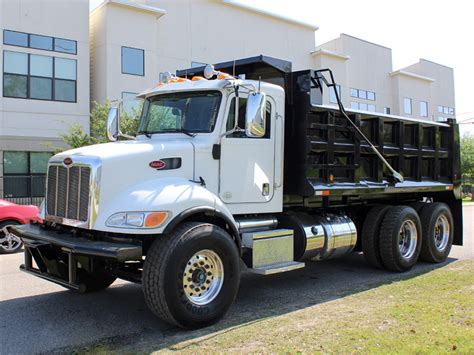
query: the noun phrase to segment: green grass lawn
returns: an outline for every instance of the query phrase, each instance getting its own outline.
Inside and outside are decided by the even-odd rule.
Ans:
[[[163,350],[167,352],[172,351],[197,353],[220,352],[292,352],[377,353],[420,353],[424,354],[454,352],[474,354],[474,260],[457,262],[423,275],[358,293],[333,301],[317,305],[287,314],[256,321],[202,337],[174,344]]]

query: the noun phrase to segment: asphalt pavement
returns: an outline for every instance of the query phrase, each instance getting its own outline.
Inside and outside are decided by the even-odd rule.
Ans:
[[[117,281],[105,291],[82,295],[19,271],[18,267],[23,261],[23,254],[0,255],[0,354],[21,354],[82,351],[101,343],[102,350],[124,348],[145,351],[164,349],[175,343],[196,338],[269,317],[276,316],[360,292],[402,279],[408,279],[462,259],[474,258],[474,203],[464,207],[464,247],[454,246],[448,260],[442,264],[419,263],[409,272],[401,274],[372,269],[365,262],[361,253],[354,253],[344,258],[321,262],[308,262],[306,268],[293,272],[265,277],[248,273],[243,274],[240,290],[236,301],[224,319],[215,325],[201,330],[185,331],[171,326],[157,319],[148,311],[141,290],[141,286],[123,281]]]

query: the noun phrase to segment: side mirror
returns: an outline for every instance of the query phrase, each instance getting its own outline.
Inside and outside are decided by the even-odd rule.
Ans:
[[[261,92],[255,93],[248,96],[245,119],[246,121],[245,130],[247,137],[256,138],[262,138],[265,134],[265,121],[266,105],[266,94]]]
[[[119,134],[119,109],[116,107],[111,107],[109,111],[107,122],[107,136],[110,142],[111,141],[117,141]]]

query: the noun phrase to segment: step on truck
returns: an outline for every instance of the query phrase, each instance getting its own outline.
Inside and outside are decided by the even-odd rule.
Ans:
[[[371,266],[393,272],[406,272],[419,260],[436,263],[445,261],[453,244],[462,245],[461,177],[458,127],[454,119],[436,122],[356,110],[345,110],[336,91],[338,106],[323,105],[322,97],[336,86],[330,69],[293,71],[289,62],[263,55],[197,68],[192,68],[165,75],[162,82],[138,95],[144,102],[138,134],[134,138],[122,134],[119,127],[120,107],[113,107],[109,113],[107,133],[112,142],[65,151],[52,157],[48,165],[45,200],[40,212],[44,223],[12,227],[24,243],[24,263],[21,270],[71,289],[87,292],[105,289],[118,278],[141,283],[148,309],[165,321],[187,329],[212,324],[224,315],[236,297],[242,270],[268,275],[300,269],[308,262],[331,259],[359,250]]]

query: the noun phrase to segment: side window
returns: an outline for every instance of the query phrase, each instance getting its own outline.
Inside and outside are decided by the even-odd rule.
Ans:
[[[239,113],[238,122],[237,126],[245,130],[245,113],[246,109],[247,99],[240,97],[239,100]],[[229,131],[233,129],[235,125],[235,106],[236,100],[234,97],[231,102],[230,107],[226,128],[226,131]],[[246,138],[245,132],[235,132],[227,137],[233,138]]]
[[[239,108],[238,127],[245,130],[245,115],[246,111],[247,99],[240,97],[239,100]],[[271,134],[271,119],[272,109],[271,104],[268,99],[266,102],[266,120],[265,127],[266,131],[263,138],[270,138]],[[231,102],[227,122],[226,127],[226,131],[229,131],[233,129],[235,124],[235,103],[236,99],[234,97]],[[227,137],[234,138],[247,138],[245,131],[243,132],[235,132]]]

